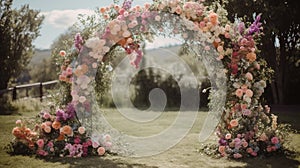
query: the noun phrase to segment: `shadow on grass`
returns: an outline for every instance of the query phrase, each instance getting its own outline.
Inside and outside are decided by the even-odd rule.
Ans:
[[[92,156],[94,157],[78,158],[56,158],[58,157],[52,158],[39,158],[47,162],[57,163],[58,162],[62,164],[66,164],[70,165],[71,168],[81,168],[85,167],[90,168],[136,168],[158,168],[154,166],[148,166],[144,164],[134,163],[129,163],[123,159],[119,159],[121,158],[117,156],[118,157],[112,156],[102,157]]]
[[[241,161],[248,164],[244,167],[248,168],[264,168],[262,167],[271,168],[297,168],[300,166],[300,162],[295,158],[286,156],[287,155],[275,155],[277,156],[273,156],[261,158],[248,158]]]

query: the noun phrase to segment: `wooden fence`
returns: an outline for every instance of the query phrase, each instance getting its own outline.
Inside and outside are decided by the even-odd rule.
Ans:
[[[19,85],[14,87],[2,90],[0,90],[0,95],[4,95],[3,94],[8,92],[12,92],[12,100],[17,100],[18,98],[18,93],[17,91],[22,89],[26,89],[26,96],[24,97],[29,97],[28,89],[31,88],[39,87],[39,96],[41,103],[45,94],[44,93],[44,88],[43,88],[44,86],[53,85],[58,83],[58,80],[54,80],[54,81],[43,82],[30,84]]]

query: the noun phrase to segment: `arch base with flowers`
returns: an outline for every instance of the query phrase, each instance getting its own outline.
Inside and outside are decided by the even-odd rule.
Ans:
[[[72,102],[52,114],[47,111],[41,114],[42,123],[37,125],[36,132],[28,129],[22,121],[18,121],[18,127],[14,128],[13,134],[16,138],[15,142],[21,142],[34,152],[42,156],[51,155],[78,157],[96,154],[103,155],[111,146],[110,138],[107,134],[96,138],[97,142],[87,135],[76,116],[82,119],[90,118],[93,101],[87,99],[91,94],[89,85],[93,82],[98,67],[98,63],[106,61],[112,47],[119,47],[129,55],[132,65],[138,67],[143,55],[141,43],[152,38],[167,29],[173,35],[181,35],[187,44],[201,44],[204,50],[214,50],[218,53],[217,57],[210,58],[222,63],[226,67],[222,70],[227,78],[227,88],[226,103],[219,123],[216,132],[219,138],[218,147],[214,150],[218,151],[219,155],[237,158],[275,152],[281,149],[284,142],[284,134],[277,129],[277,116],[270,113],[270,108],[262,102],[262,95],[267,82],[270,78],[271,71],[267,66],[265,61],[260,57],[257,47],[259,37],[262,29],[259,14],[255,21],[247,28],[243,22],[231,23],[226,19],[226,11],[218,4],[205,5],[203,0],[195,2],[191,1],[167,0],[156,0],[151,4],[147,4],[143,7],[131,7],[131,0],[125,0],[123,6],[114,5],[104,8],[100,8],[100,15],[101,23],[107,25],[92,36],[82,37],[78,34],[75,40],[75,45],[79,54],[76,67],[71,66],[70,61],[65,63],[59,79],[67,83],[73,82],[72,89]],[[162,24],[167,21],[166,15],[174,15],[180,18],[186,26],[176,28],[177,20],[169,21],[167,25]],[[200,37],[195,41],[195,34]],[[215,106],[211,102],[210,107]],[[62,55],[67,54],[62,51]]]

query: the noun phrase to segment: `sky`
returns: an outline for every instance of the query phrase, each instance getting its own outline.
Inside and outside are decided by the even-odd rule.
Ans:
[[[60,34],[64,33],[72,24],[76,22],[78,14],[86,14],[91,15],[95,11],[97,7],[103,7],[108,6],[113,3],[113,0],[13,0],[13,8],[19,8],[25,4],[29,4],[30,8],[38,10],[45,16],[40,32],[41,36],[38,37],[34,42],[35,47],[39,49],[49,49],[54,40],[58,38]],[[151,2],[151,0],[135,0],[132,5],[142,5],[147,2]],[[166,39],[159,37],[156,41],[155,45],[159,45],[161,43],[165,43]],[[124,1],[120,0],[121,4]]]

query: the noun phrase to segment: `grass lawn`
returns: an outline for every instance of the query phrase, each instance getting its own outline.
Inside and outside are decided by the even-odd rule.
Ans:
[[[4,151],[6,150],[0,150],[0,168],[6,168],[13,167],[20,168],[24,167],[28,168],[41,167],[57,168],[64,167],[116,167],[144,168],[165,167],[170,167],[174,168],[179,167],[206,167],[253,167],[258,168],[262,167],[295,168],[299,167],[300,163],[300,134],[291,133],[291,143],[289,147],[294,148],[298,153],[293,156],[285,156],[279,155],[266,158],[250,158],[236,161],[223,158],[219,159],[212,158],[202,154],[198,150],[201,145],[198,140],[199,133],[207,113],[203,112],[199,112],[198,116],[194,125],[187,136],[179,143],[170,149],[160,154],[149,157],[134,158],[122,156],[113,156],[107,155],[104,157],[94,157],[74,159],[75,158],[57,158],[49,160],[36,158],[33,156],[11,156]],[[174,112],[166,112],[160,116],[158,120],[151,123],[144,123],[145,130],[140,129],[140,125],[129,121],[121,116],[115,109],[104,109],[104,115],[106,118],[114,127],[132,135],[141,136],[154,134],[167,127],[173,121],[177,114]],[[12,138],[11,131],[14,126],[17,119],[24,118],[29,118],[36,115],[36,112],[23,112],[19,114],[0,116],[0,129],[1,133],[0,140],[0,148],[2,149],[9,143]],[[291,123],[293,128],[300,130],[300,110],[296,111],[290,110],[285,113],[283,108],[278,108],[272,111],[279,115],[279,121]]]

